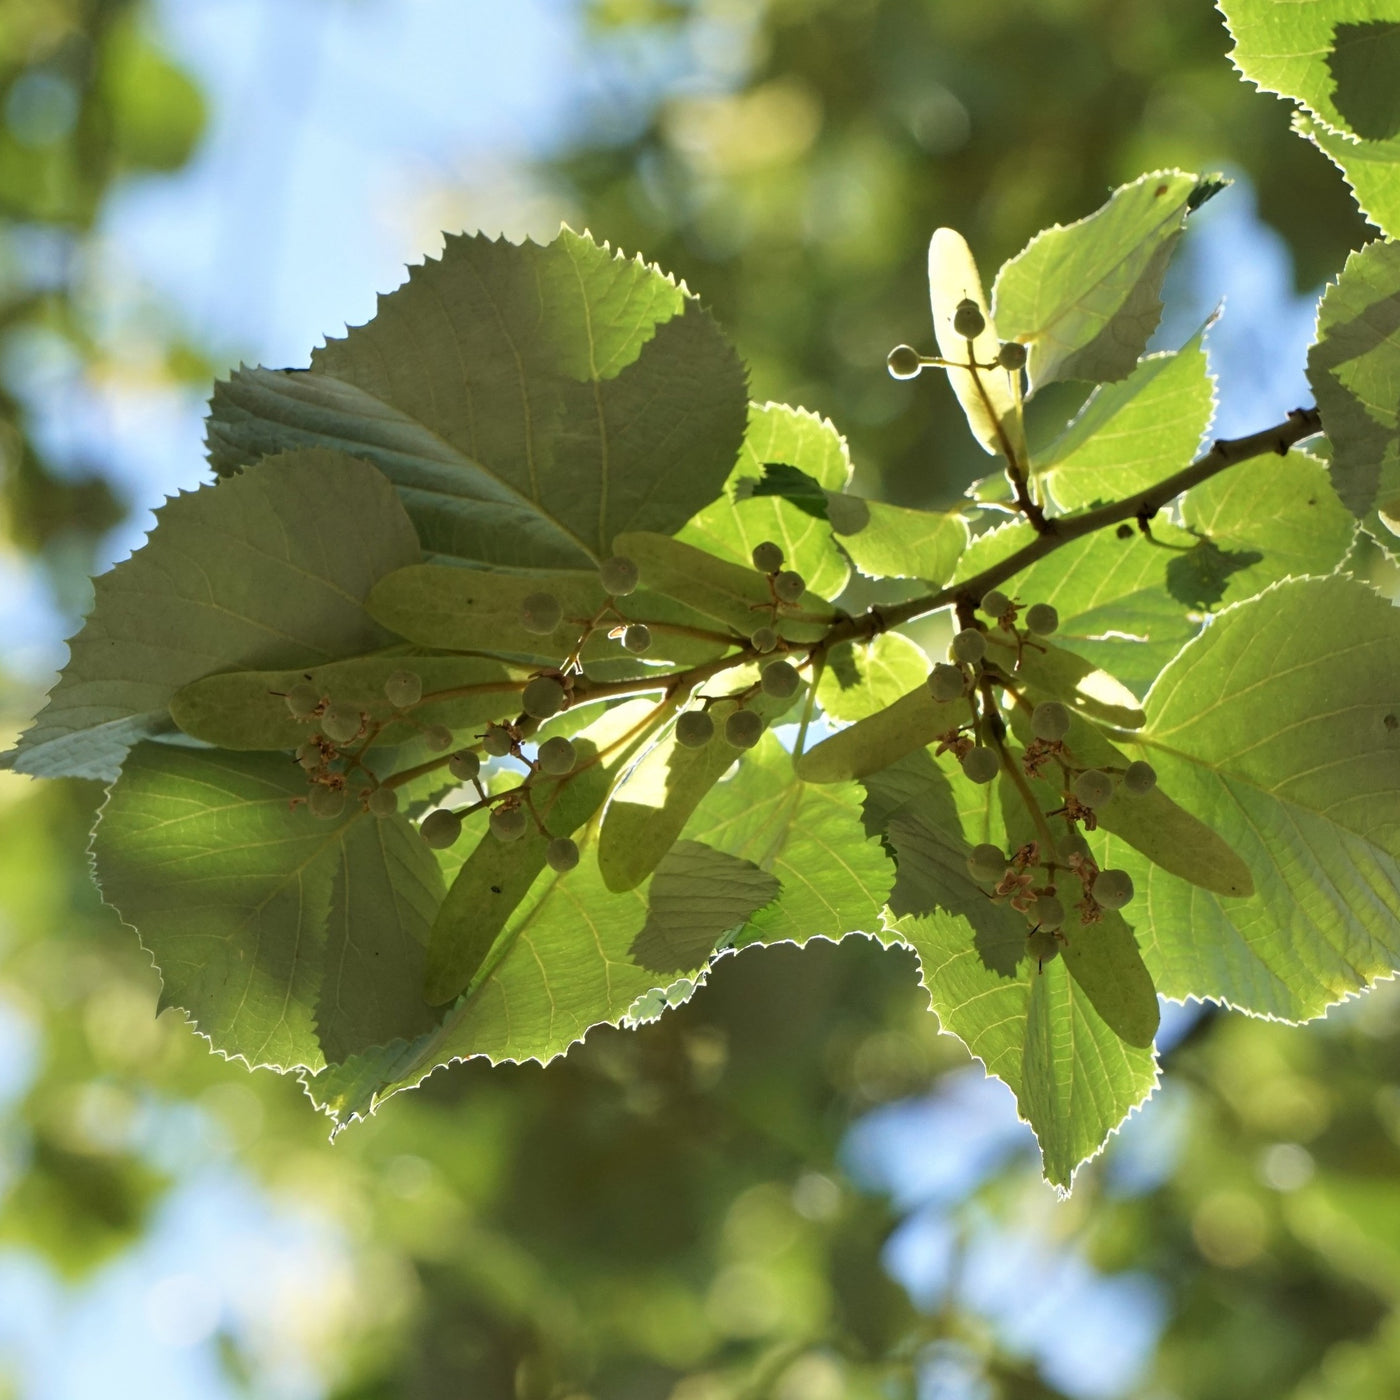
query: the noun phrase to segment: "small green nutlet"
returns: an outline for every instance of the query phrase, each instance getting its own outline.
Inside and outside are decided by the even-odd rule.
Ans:
[[[501,806],[494,809],[491,813],[489,827],[492,834],[498,840],[508,843],[519,839],[525,835],[529,825],[529,820],[523,808]]]
[[[1012,605],[1012,600],[1002,591],[994,589],[984,595],[979,605],[982,612],[994,619],[999,619]]]
[[[1051,605],[1043,603],[1037,603],[1028,608],[1024,621],[1029,631],[1036,635],[1047,636],[1053,634],[1059,627],[1059,617],[1057,609]]]
[[[417,673],[407,670],[396,670],[386,680],[383,687],[387,700],[397,708],[405,708],[417,704],[422,697],[422,679]]]
[[[312,815],[321,819],[333,819],[341,815],[346,805],[346,798],[343,791],[319,785],[312,788],[308,796],[308,807]]]
[[[562,776],[572,771],[576,763],[576,752],[573,743],[563,736],[554,736],[544,741],[538,748],[537,757],[541,771],[549,776]]]
[[[1066,916],[1063,904],[1055,895],[1041,895],[1031,903],[1026,916],[1033,923],[1038,925],[1042,931],[1053,931],[1059,929],[1063,924]]]
[[[1045,701],[1036,705],[1031,714],[1030,725],[1033,735],[1038,739],[1053,742],[1062,740],[1069,730],[1071,723],[1071,713],[1065,705],[1055,701]]]
[[[482,736],[482,746],[485,753],[492,757],[504,757],[512,751],[513,740],[510,732],[503,726],[490,723]]]
[[[774,574],[781,570],[784,560],[784,553],[780,546],[771,541],[764,541],[754,547],[751,554],[753,566],[761,573]]]
[[[419,835],[429,847],[435,849],[445,849],[454,844],[461,835],[462,827],[462,820],[456,813],[446,809],[438,809],[426,815],[419,827]]]
[[[572,870],[579,864],[580,857],[579,846],[569,837],[559,837],[552,840],[546,849],[545,858],[549,867],[557,873],[566,873]]]
[[[636,589],[639,583],[639,570],[637,564],[631,559],[625,556],[615,556],[602,562],[599,567],[600,581],[609,595],[615,597],[627,596]]]
[[[676,721],[675,732],[676,741],[680,746],[693,749],[703,747],[708,744],[713,737],[715,730],[714,720],[706,710],[690,710],[681,714]]]
[[[962,697],[966,689],[966,677],[960,668],[944,663],[939,663],[934,665],[928,679],[929,690],[935,702],[944,704],[953,702]]]
[[[1109,869],[1099,872],[1094,881],[1092,889],[1093,899],[1105,909],[1116,910],[1126,906],[1133,898],[1135,893],[1132,879],[1126,871],[1119,869]]]
[[[295,719],[304,720],[312,718],[322,699],[317,688],[308,683],[299,683],[291,688],[284,696],[286,707]]]
[[[918,376],[922,369],[922,358],[914,348],[906,344],[899,344],[891,350],[887,358],[887,365],[890,375],[899,380],[907,380]]]
[[[761,685],[764,693],[774,698],[785,699],[795,694],[800,684],[800,674],[789,662],[779,660],[770,663],[762,670]]]
[[[967,871],[976,882],[983,884],[994,884],[1000,881],[1009,866],[1004,852],[998,847],[987,842],[974,847],[967,859]]]
[[[998,353],[997,360],[1000,366],[1008,371],[1017,372],[1024,368],[1028,357],[1027,347],[1022,343],[1014,341],[1009,341],[1002,344]]]
[[[1122,785],[1127,793],[1134,796],[1142,796],[1149,792],[1156,786],[1157,780],[1156,772],[1152,765],[1142,760],[1136,760],[1128,764],[1123,776]]]
[[[360,714],[332,707],[321,716],[321,730],[325,737],[337,744],[349,743],[359,735],[363,727]]]
[[[1030,957],[1042,970],[1045,963],[1053,961],[1060,954],[1061,942],[1051,930],[1044,928],[1032,930],[1027,939],[1027,949]]]
[[[998,753],[989,747],[978,746],[971,749],[960,761],[964,775],[971,781],[978,784],[986,784],[992,782],[1000,773],[1000,759]]]
[[[1106,773],[1095,769],[1091,769],[1078,774],[1074,781],[1072,789],[1074,797],[1084,806],[1092,809],[1102,806],[1112,798],[1114,791],[1113,779]]]
[[[970,340],[976,339],[986,328],[985,317],[976,301],[965,297],[956,307],[953,318],[953,328],[956,334]]]
[[[426,746],[434,752],[442,752],[452,747],[453,739],[452,733],[446,726],[434,725],[426,727],[422,732],[422,739]]]
[[[725,739],[733,748],[750,749],[758,743],[763,733],[764,723],[760,716],[750,710],[737,710],[729,716],[725,724]]]
[[[750,637],[750,645],[761,654],[767,654],[776,649],[779,640],[777,632],[772,628],[765,625],[755,630]]]
[[[546,636],[552,634],[562,617],[562,608],[558,599],[551,593],[540,591],[529,594],[522,600],[519,617],[522,628],[533,635]]]
[[[398,809],[398,796],[396,790],[382,785],[371,792],[366,801],[366,809],[372,815],[379,818],[384,818],[394,815]]]
[[[312,741],[307,741],[299,745],[295,754],[297,763],[306,771],[312,771],[322,766],[323,758],[319,745]]]
[[[624,649],[633,654],[642,655],[650,649],[652,641],[650,630],[645,624],[634,623],[627,626],[624,631],[621,639]]]
[[[950,649],[951,655],[956,661],[969,665],[976,665],[985,658],[988,644],[985,633],[975,628],[967,628],[955,634]]]
[[[791,604],[798,602],[806,590],[805,580],[801,574],[791,570],[786,570],[778,573],[773,582],[774,592],[780,601]]]
[[[479,757],[474,751],[464,750],[455,754],[448,760],[448,773],[459,782],[471,782],[479,776],[481,766]]]
[[[541,720],[550,718],[564,708],[565,690],[560,681],[552,676],[538,676],[527,683],[521,693],[521,703],[523,711],[532,718]]]

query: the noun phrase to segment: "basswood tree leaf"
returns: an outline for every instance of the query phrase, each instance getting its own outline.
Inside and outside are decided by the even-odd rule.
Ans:
[[[833,497],[840,505],[832,504],[832,527],[839,542],[861,573],[873,578],[919,578],[939,587],[950,579],[968,542],[968,526],[957,513],[924,511],[851,496]]]
[[[1356,515],[1363,516],[1378,502],[1389,502],[1400,494],[1400,243],[1375,242],[1350,255],[1339,278],[1327,288],[1318,312],[1318,338],[1309,351],[1307,372],[1332,450],[1332,481],[1343,503]]]
[[[583,568],[611,555],[614,536],[625,530],[674,531],[719,494],[743,439],[748,404],[743,367],[707,313],[661,272],[566,229],[548,246],[449,236],[442,257],[411,269],[407,284],[380,299],[376,318],[313,353],[309,371],[242,370],[215,388],[209,427],[210,460],[221,474],[287,446],[335,443],[375,462],[397,486],[430,557],[513,568]]]
[[[925,680],[929,670],[928,659],[919,647],[899,632],[878,633],[869,643],[842,643],[829,650],[817,689],[817,698],[826,716],[841,722],[856,721],[882,710]]]
[[[398,570],[382,579],[369,596],[369,610],[383,625],[420,646],[489,653],[529,667],[557,666],[575,649],[588,623],[597,616],[600,623],[582,652],[590,673],[600,674],[621,661],[629,674],[645,674],[654,659],[692,665],[724,654],[726,642],[702,634],[721,632],[714,619],[683,604],[643,589],[609,603],[596,571],[537,571],[521,574],[427,564]],[[521,623],[521,603],[528,593],[550,592],[561,604],[562,619],[549,637],[532,634]],[[628,656],[607,633],[621,621],[645,621],[654,632],[646,662]]]
[[[1061,508],[1075,509],[1097,502],[1119,499],[1150,487],[1193,461],[1214,413],[1214,380],[1208,372],[1202,332],[1178,352],[1147,356],[1122,382],[1100,385],[1061,435],[1036,458],[1036,470]]]
[[[836,615],[830,604],[808,589],[793,606],[783,605],[774,616],[774,599],[768,578],[752,567],[717,557],[700,548],[663,535],[641,532],[619,536],[615,542],[617,550],[638,563],[643,586],[697,610],[746,638],[761,625],[772,625],[783,638],[797,642],[819,640]]]
[[[1082,658],[1040,638],[1018,640],[999,626],[987,631],[988,658],[1010,677],[1035,689],[1045,697],[1060,700],[1077,712],[1108,724],[1133,729],[1143,724],[1144,715],[1135,696],[1113,677]]]
[[[967,722],[969,713],[965,699],[942,705],[933,700],[926,683],[922,682],[887,707],[832,735],[801,755],[796,764],[797,775],[811,784],[843,782],[865,777],[929,745]]]
[[[738,460],[721,496],[693,517],[676,538],[745,567],[751,567],[751,550],[760,542],[773,541],[783,549],[786,567],[802,574],[812,591],[824,597],[836,597],[846,585],[850,568],[832,540],[828,524],[778,495],[743,494],[764,477],[766,464],[780,464],[795,468],[824,488],[840,492],[849,482],[852,470],[847,443],[830,421],[804,409],[773,403],[750,404],[748,427]]]
[[[686,836],[751,862],[781,881],[781,897],[755,911],[732,943],[737,947],[786,941],[800,945],[817,936],[835,941],[857,931],[884,941],[879,912],[887,898],[896,871],[877,838],[867,835],[862,823],[862,789],[855,783],[814,786],[803,783],[794,772],[791,757],[770,733],[744,757],[735,774],[714,786],[685,829]]]
[[[519,714],[522,681],[511,679],[502,663],[477,657],[425,657],[398,654],[361,657],[307,669],[276,671],[232,671],[206,677],[182,688],[171,698],[171,716],[184,733],[217,747],[234,750],[284,750],[294,748],[318,730],[316,721],[298,721],[291,716],[283,698],[294,685],[308,680],[338,708],[355,711],[385,725],[375,744],[402,743],[425,725],[443,725],[456,730]],[[404,669],[419,675],[427,698],[438,692],[458,692],[439,700],[428,698],[401,717],[383,691],[387,677]]]
[[[95,871],[105,899],[137,930],[163,976],[162,1004],[180,1006],[218,1051],[254,1067],[321,1069],[328,1055],[363,1048],[370,1036],[408,1037],[432,1021],[421,993],[422,944],[428,919],[443,890],[436,867],[420,860],[410,844],[419,840],[401,817],[376,821],[351,805],[339,821],[320,821],[290,800],[306,792],[305,776],[283,759],[142,745],[132,752],[106,803],[93,842]]]
[[[962,812],[951,788],[926,755],[918,755],[866,779],[868,820],[885,825],[900,869],[891,899],[892,931],[903,937],[919,957],[922,983],[943,1029],[956,1037],[1016,1094],[1019,1111],[1037,1135],[1048,1180],[1068,1190],[1078,1165],[1096,1153],[1124,1117],[1153,1091],[1157,1077],[1151,1049],[1125,1043],[1104,1020],[1058,958],[1039,972],[1027,955],[1028,926],[1023,915],[991,902],[966,874],[965,860],[972,840],[1007,841],[999,819],[988,826],[982,813]]]
[[[1394,56],[1400,43],[1400,21],[1388,0],[1329,0],[1324,4],[1295,0],[1222,0],[1220,7],[1236,45],[1229,56],[1244,77],[1262,90],[1298,101],[1330,127],[1371,141],[1400,135],[1400,109],[1396,109]]]
[[[1158,989],[1175,999],[1194,995],[1282,1019],[1305,1020],[1400,966],[1400,733],[1400,612],[1360,582],[1337,577],[1287,581],[1221,613],[1168,667],[1147,699],[1148,724],[1124,749],[1153,763],[1162,787],[1214,829],[1252,869],[1256,893],[1248,900],[1220,899],[1141,859],[1116,838],[1106,842],[1104,859],[1131,871],[1137,890],[1131,912]]]
[[[174,727],[166,710],[177,689],[211,672],[262,667],[308,667],[371,650],[392,640],[369,616],[362,602],[379,576],[419,559],[417,536],[387,480],[373,467],[337,451],[287,453],[221,484],[176,496],[156,511],[157,529],[133,556],[96,580],[93,610],[70,644],[70,659],[35,725],[18,742],[14,768],[39,776],[115,777],[129,744]]]
[[[994,290],[994,307],[1000,334],[1028,345],[1027,373],[1032,391],[1054,380],[1118,381],[1133,372],[1161,316],[1159,292],[1166,268],[1189,213],[1224,186],[1221,180],[1173,170],[1154,172],[1119,188],[1105,205],[1079,222],[1042,231],[999,271]]]
[[[994,365],[1001,345],[973,255],[963,235],[952,229],[942,227],[934,232],[928,250],[928,273],[934,330],[941,357],[958,365],[968,365],[971,352],[970,368],[948,368],[948,380],[964,411],[973,435],[986,451],[1025,465],[1026,445],[1020,398],[1012,374],[1000,368],[973,368]],[[976,304],[985,323],[983,331],[971,341],[955,331],[953,323],[959,304],[966,299]]]
[[[1296,132],[1319,147],[1339,169],[1350,187],[1363,214],[1379,229],[1392,238],[1400,234],[1400,136],[1383,141],[1355,141],[1298,112],[1292,121]]]

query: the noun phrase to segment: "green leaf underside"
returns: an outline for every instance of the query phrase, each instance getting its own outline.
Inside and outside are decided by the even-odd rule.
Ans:
[[[659,534],[639,533],[618,536],[615,547],[638,564],[644,587],[684,603],[745,638],[760,626],[772,625],[782,637],[795,642],[817,641],[836,616],[832,606],[809,589],[792,606],[782,605],[774,618],[773,596],[768,578],[752,567],[718,558],[692,545]]]
[[[241,370],[215,388],[209,428],[210,461],[222,473],[288,446],[333,445],[373,461],[396,484],[430,557],[519,568],[583,568],[611,555],[614,536],[625,530],[673,531],[719,494],[743,439],[747,409],[744,368],[707,313],[658,272],[567,230],[547,246],[449,236],[442,257],[411,269],[407,284],[381,298],[375,319],[313,353],[310,371]]]
[[[444,725],[456,731],[519,713],[521,682],[511,680],[501,663],[482,658],[387,655],[357,658],[303,670],[230,672],[203,678],[179,690],[171,700],[171,715],[184,733],[221,748],[235,750],[291,750],[318,730],[316,720],[298,721],[291,716],[282,696],[307,677],[338,709],[348,709],[385,724],[375,744],[398,743],[412,736],[421,725]],[[419,703],[402,720],[383,692],[388,676],[406,669],[421,677],[425,695],[466,687],[472,693]]]
[[[1164,995],[1216,999],[1249,1011],[1295,1021],[1319,1015],[1327,1006],[1393,971],[1400,959],[1400,803],[1400,613],[1364,585],[1341,577],[1287,581],[1221,614],[1165,671],[1147,701],[1148,723],[1126,750],[1153,763],[1161,786],[1220,834],[1252,870],[1256,892],[1249,900],[1223,900],[1147,863],[1115,838],[1106,842],[1110,861],[1131,871],[1138,893],[1131,907],[1146,961]]]
[[[1194,460],[1214,412],[1214,381],[1208,372],[1202,333],[1179,352],[1153,355],[1141,360],[1125,380],[1097,388],[1077,416],[1045,451],[1037,455],[1036,466],[1058,504],[1067,510],[1125,497],[1149,488]]]
[[[1295,115],[1293,126],[1298,133],[1319,147],[1340,170],[1355,196],[1358,206],[1370,222],[1391,238],[1400,233],[1400,136],[1384,141],[1365,141],[1358,143],[1299,113]]]
[[[785,567],[801,573],[812,591],[824,597],[836,597],[846,585],[850,568],[832,541],[829,525],[778,495],[736,496],[741,484],[763,479],[766,463],[782,463],[797,469],[825,488],[840,492],[848,483],[852,470],[846,441],[829,421],[806,410],[773,403],[750,405],[748,427],[738,460],[721,496],[693,517],[678,534],[678,539],[747,568],[751,566],[751,551],[759,542],[774,541],[784,550]]]
[[[95,581],[94,609],[70,645],[70,659],[36,723],[19,741],[14,768],[33,775],[114,779],[129,744],[173,727],[166,709],[180,687],[213,671],[259,667],[312,666],[372,649],[391,640],[369,616],[362,603],[377,578],[420,557],[415,533],[387,480],[371,466],[337,452],[288,453],[226,482],[175,497],[156,511],[157,528],[142,549]]]
[[[495,655],[531,667],[557,666],[577,645],[589,621],[600,614],[609,600],[595,571],[541,571],[519,574],[427,564],[399,570],[380,581],[369,598],[370,611],[381,623],[417,645]],[[713,618],[684,604],[645,589],[612,601],[581,653],[590,674],[602,674],[621,661],[628,674],[644,675],[656,659],[690,666],[724,654],[725,640],[693,635],[694,630],[723,634]],[[551,593],[561,604],[562,619],[550,636],[529,633],[521,624],[521,604],[527,595],[537,592]],[[654,632],[645,660],[630,657],[608,633],[622,621],[645,621]]]
[[[1270,0],[1221,0],[1220,6],[1236,45],[1229,55],[1240,72],[1262,90],[1297,100],[1329,126],[1368,140],[1386,139],[1400,134],[1400,108],[1397,104],[1395,76],[1400,50],[1400,21],[1391,0],[1327,0],[1326,4]]]
[[[1144,716],[1136,697],[1111,675],[1098,669],[1081,657],[1038,638],[1018,641],[1002,628],[994,626],[987,634],[989,644],[986,656],[1015,681],[1030,686],[1043,695],[1063,701],[1077,712],[1105,723],[1132,729],[1142,725]]]
[[[103,810],[93,843],[95,869],[104,897],[140,934],[163,976],[162,1004],[182,1007],[218,1050],[256,1067],[321,1069],[329,1053],[352,1053],[372,1041],[416,1034],[433,1020],[420,992],[427,921],[442,894],[441,878],[409,824],[398,817],[376,822],[350,805],[344,820],[320,821],[290,801],[307,790],[303,775],[283,759],[142,745],[132,752]]]
[[[817,688],[817,698],[828,718],[843,722],[852,722],[877,713],[923,682],[929,671],[929,660],[918,646],[899,632],[878,633],[869,644],[844,643],[830,649]]]
[[[1103,1020],[1082,988],[1068,976],[1062,958],[1051,962],[1039,973],[1026,955],[1027,921],[1006,907],[992,904],[967,875],[964,863],[971,841],[986,839],[981,829],[964,836],[964,824],[972,814],[959,812],[953,794],[925,754],[867,778],[871,801],[866,814],[887,825],[900,868],[891,912],[927,901],[938,906],[923,914],[907,912],[892,927],[919,955],[922,982],[941,1024],[1014,1091],[1021,1115],[1037,1134],[1048,1180],[1067,1189],[1079,1164],[1094,1154],[1127,1114],[1152,1092],[1157,1078],[1151,1049],[1126,1044]],[[942,906],[944,899],[963,912]]]
[[[918,578],[938,587],[951,578],[968,541],[968,528],[962,517],[954,513],[925,511],[873,501],[861,501],[865,522],[859,530],[836,529],[837,539],[861,573],[873,578]]]
[[[635,727],[650,718],[657,706],[643,698],[606,711],[573,738],[577,762],[573,771],[559,779],[540,779],[532,786],[530,807],[543,831],[533,822],[524,837],[503,843],[488,832],[485,812],[467,817],[478,839],[457,872],[431,930],[425,985],[427,1001],[435,1005],[449,1001],[491,973],[488,961],[499,936],[546,867],[546,852],[551,838],[571,835],[598,812],[632,748],[628,738]]]
[[[1054,380],[1117,381],[1132,373],[1162,313],[1159,291],[1173,248],[1184,227],[1188,212],[1220,187],[1218,183],[1175,170],[1148,174],[1118,189],[1105,206],[1078,222],[1043,231],[999,271],[994,291],[994,306],[1000,335],[1028,344],[1027,372],[1032,390]]]
[[[656,868],[707,794],[736,760],[745,761],[741,752],[724,740],[725,720],[741,707],[736,701],[722,699],[708,708],[717,730],[707,745],[690,749],[678,743],[671,728],[626,775],[610,799],[599,836],[598,861],[605,884],[615,892],[635,888]],[[760,693],[742,707],[755,712],[767,724],[794,705],[793,698],[776,699]]]
[[[1318,312],[1318,339],[1309,350],[1308,375],[1332,448],[1331,468],[1334,487],[1345,505],[1357,516],[1400,497],[1400,285],[1400,243],[1376,242],[1350,256],[1338,280],[1327,288]]]
[[[862,789],[854,783],[812,786],[795,776],[791,757],[770,733],[743,757],[734,776],[717,784],[685,828],[686,836],[753,863],[778,877],[782,897],[756,911],[733,943],[737,947],[786,941],[800,945],[817,936],[834,941],[855,932],[883,939],[878,912],[886,901],[894,876],[893,864],[877,839],[867,836],[862,824]]]
[[[825,784],[864,778],[929,745],[968,721],[968,707],[965,699],[941,705],[932,699],[926,683],[921,683],[887,707],[838,732],[803,754],[796,762],[797,775],[806,782]]]

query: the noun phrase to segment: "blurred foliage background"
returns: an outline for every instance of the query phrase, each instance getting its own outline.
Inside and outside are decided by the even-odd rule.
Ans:
[[[1,776],[0,824],[0,1395],[324,1396],[329,1400],[843,1400],[847,1397],[1385,1397],[1400,1366],[1400,1002],[1388,987],[1304,1031],[1196,1008],[1170,1018],[1162,1089],[1059,1204],[1043,1183],[1009,1099],[928,1016],[910,956],[862,942],[754,952],[724,962],[692,1004],[633,1034],[600,1031],[552,1068],[457,1066],[331,1145],[297,1085],[219,1061],[173,1012],[155,1017],[156,979],[133,937],[96,898],[83,854],[98,789]],[[466,206],[518,234],[554,210],[679,274],[712,305],[752,366],[753,392],[826,412],[851,438],[862,483],[912,503],[947,502],[983,467],[946,395],[892,382],[882,364],[894,342],[927,343],[923,249],[934,225],[956,223],[990,271],[1043,225],[1089,213],[1113,185],[1157,166],[1228,170],[1253,184],[1261,218],[1286,240],[1300,293],[1316,287],[1368,233],[1331,166],[1288,130],[1288,109],[1237,80],[1220,18],[1205,0],[1008,0],[998,5],[942,0],[560,0],[577,62],[610,75],[575,102],[564,137],[516,173],[514,202],[473,194]],[[177,181],[199,154],[211,101],[162,35],[163,11],[129,0],[0,0],[0,559],[38,571],[70,614],[128,512],[150,505],[92,444],[74,453],[48,423],[37,363],[89,385],[133,378],[201,393],[232,357],[153,293],[128,294],[116,319],[103,216],[136,182]],[[12,665],[0,693],[10,734],[34,711],[45,680]],[[457,208],[472,170],[441,180],[424,209]],[[372,0],[322,0],[296,8],[327,22]],[[464,44],[461,83],[492,55]],[[230,13],[240,0],[186,0]]]

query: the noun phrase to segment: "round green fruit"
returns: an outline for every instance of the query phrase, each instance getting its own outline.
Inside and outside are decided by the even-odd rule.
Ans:
[[[771,541],[764,541],[755,546],[750,554],[754,568],[764,574],[776,574],[782,567],[785,556],[780,546]]]
[[[1074,781],[1072,790],[1075,797],[1083,806],[1093,809],[1102,806],[1112,798],[1114,790],[1112,778],[1106,773],[1099,770],[1091,769],[1078,774]]]
[[[419,834],[426,844],[432,849],[445,849],[455,843],[462,831],[462,820],[456,813],[446,809],[437,809],[426,816],[420,825]]]
[[[1024,621],[1029,631],[1036,635],[1047,636],[1057,631],[1059,624],[1058,610],[1051,605],[1043,603],[1037,603],[1028,608],[1025,614]]]
[[[1131,877],[1126,871],[1119,869],[1108,869],[1099,872],[1094,881],[1092,891],[1094,899],[1105,909],[1114,910],[1121,909],[1133,899],[1135,891]]]
[[[417,673],[407,670],[396,670],[386,680],[383,688],[387,699],[397,708],[405,708],[417,704],[422,697],[422,679]]]
[[[963,773],[971,781],[978,784],[987,784],[994,780],[1000,772],[1000,758],[996,751],[987,747],[978,746],[971,749],[961,761]]]
[[[1053,742],[1062,740],[1069,730],[1071,723],[1071,713],[1065,705],[1055,701],[1045,701],[1036,705],[1031,713],[1030,725],[1033,735],[1038,739]]]
[[[499,806],[492,810],[489,822],[490,831],[495,838],[506,843],[515,841],[524,836],[529,826],[529,819],[523,808]]]
[[[540,591],[527,595],[522,601],[520,608],[520,622],[523,629],[533,635],[550,636],[562,619],[562,608],[558,599],[551,593]]]
[[[914,348],[906,344],[901,344],[893,348],[887,357],[887,367],[892,377],[902,380],[907,380],[918,376],[922,368],[922,358]]]
[[[969,298],[964,298],[956,307],[953,318],[953,328],[956,334],[970,340],[975,339],[982,334],[986,327],[985,317],[977,303]]]
[[[555,736],[544,741],[538,748],[537,756],[541,772],[551,776],[562,776],[572,771],[576,763],[576,752],[573,744],[567,737]]]
[[[533,718],[541,720],[550,718],[563,708],[565,697],[564,687],[554,676],[537,676],[527,683],[521,693],[521,705],[524,712]]]
[[[481,766],[479,757],[473,750],[463,750],[453,755],[448,762],[448,771],[453,778],[460,782],[471,782],[479,776]]]
[[[629,595],[637,588],[639,581],[639,568],[633,560],[625,556],[615,556],[604,561],[599,567],[600,580],[604,588],[610,596],[617,597]]]
[[[731,746],[742,749],[748,749],[754,747],[761,737],[764,727],[762,718],[751,710],[737,710],[728,717],[725,723],[725,739]]]
[[[550,868],[558,873],[566,873],[574,869],[579,864],[580,854],[578,846],[570,837],[560,837],[552,840],[546,850],[545,859]]]
[[[1122,783],[1124,790],[1132,796],[1141,796],[1147,794],[1156,786],[1157,775],[1151,764],[1141,760],[1135,760],[1128,765],[1124,773]]]
[[[987,641],[985,633],[975,628],[968,628],[957,633],[952,642],[950,650],[955,661],[970,665],[976,665],[984,659],[987,651]]]
[[[714,720],[706,710],[691,710],[683,713],[678,717],[675,729],[676,741],[680,746],[693,749],[703,747],[709,743],[715,732]]]

